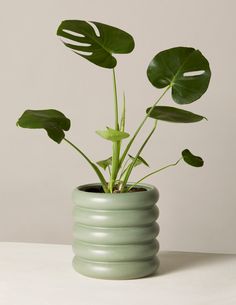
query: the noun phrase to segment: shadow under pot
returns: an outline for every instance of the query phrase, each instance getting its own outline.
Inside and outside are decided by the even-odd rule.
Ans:
[[[88,184],[76,188],[73,193],[73,198],[74,206],[73,213],[74,223],[73,236],[74,234],[73,249],[74,253],[73,266],[75,270],[84,275],[90,277],[104,279],[118,279],[122,280],[140,278],[150,275],[156,272],[159,266],[159,261],[156,255],[159,249],[159,245],[156,239],[159,232],[159,227],[156,221],[158,217],[159,211],[156,204],[160,195],[154,186],[146,184],[142,184],[136,187],[141,191],[126,193],[103,193],[99,192],[100,184]]]

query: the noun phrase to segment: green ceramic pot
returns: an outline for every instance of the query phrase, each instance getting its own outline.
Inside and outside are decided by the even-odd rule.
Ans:
[[[91,277],[105,279],[129,279],[145,277],[152,274],[157,270],[159,263],[157,256],[159,245],[156,239],[159,232],[159,227],[156,221],[159,213],[156,203],[159,197],[157,189],[150,185],[144,184],[137,186],[146,190],[138,192],[106,194],[88,190],[95,190],[100,184],[91,184],[81,186],[75,189],[73,193],[74,208],[73,212],[74,222],[74,235],[73,250],[75,254],[73,265],[75,270],[84,275]]]

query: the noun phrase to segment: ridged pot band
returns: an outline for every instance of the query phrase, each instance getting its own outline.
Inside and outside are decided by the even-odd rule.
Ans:
[[[156,255],[159,249],[159,245],[156,239],[159,232],[159,227],[155,220],[158,218],[159,213],[156,203],[159,197],[157,189],[150,185],[143,184],[138,186],[147,190],[138,192],[109,194],[92,192],[87,191],[92,187],[96,187],[97,183],[78,187],[74,190],[73,195],[74,208],[73,212],[74,222],[74,228],[73,232],[74,236],[73,249],[75,256],[73,261],[73,265],[76,271],[87,276],[91,277],[107,279],[129,279],[143,277],[153,273],[157,270],[159,263],[158,259]]]

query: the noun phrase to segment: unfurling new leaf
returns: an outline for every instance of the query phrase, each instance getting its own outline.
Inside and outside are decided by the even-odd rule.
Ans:
[[[110,157],[104,160],[101,160],[95,163],[98,165],[105,170],[106,170],[106,168],[112,164],[112,157]]]
[[[125,132],[117,130],[107,127],[107,129],[102,131],[100,130],[96,131],[97,134],[101,136],[101,137],[105,139],[113,142],[117,142],[122,140],[130,136],[129,135],[129,134]]]
[[[138,156],[136,161],[134,165],[134,167],[139,166],[137,165],[143,164],[148,167],[149,167],[149,164],[140,156]],[[129,156],[132,161],[136,158],[134,157],[129,154],[128,156]]]

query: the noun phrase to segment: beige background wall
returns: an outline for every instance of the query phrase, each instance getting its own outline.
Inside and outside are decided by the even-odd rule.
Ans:
[[[187,107],[189,110],[206,115],[210,121],[187,125],[159,124],[159,130],[143,154],[154,169],[167,163],[177,160],[182,149],[188,147],[205,159],[205,168],[195,169],[182,164],[177,168],[171,169],[147,180],[159,188],[161,195],[159,206],[161,211],[160,220],[161,230],[160,239],[162,249],[221,252],[236,253],[236,217],[235,159],[236,154],[235,133],[236,120],[235,59],[236,50],[235,35],[235,1],[184,0],[172,1],[113,1],[49,0],[33,1],[28,0],[16,1],[1,1],[0,23],[1,39],[1,83],[0,98],[1,104],[0,197],[0,240],[59,243],[71,243],[71,215],[72,205],[70,195],[73,188],[79,184],[96,181],[95,176],[80,157],[65,144],[58,145],[49,140],[42,132],[17,129],[14,123],[25,108],[37,109],[56,108],[64,112],[72,121],[72,127],[67,136],[82,148],[96,161],[110,155],[110,145],[97,136],[93,131],[112,124],[112,71],[99,68],[72,53],[62,45],[55,34],[58,25],[62,19],[81,19],[98,21],[119,27],[131,33],[136,41],[136,49],[131,55],[119,57],[119,64],[117,69],[119,92],[126,91],[128,105],[127,110],[128,119],[127,130],[133,132],[138,123],[142,118],[145,110],[156,98],[160,93],[147,80],[146,69],[151,58],[159,51],[176,46],[192,46],[200,49],[210,61],[213,75],[209,90],[200,101]],[[146,168],[139,168],[132,177],[134,181],[146,172]],[[151,125],[147,124],[145,130],[149,130]],[[165,101],[170,104],[168,96]]]

